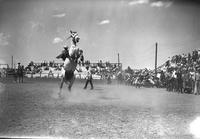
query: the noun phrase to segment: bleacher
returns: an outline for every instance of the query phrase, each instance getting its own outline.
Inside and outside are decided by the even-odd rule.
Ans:
[[[107,62],[103,63],[104,62],[94,63],[87,62],[84,64],[78,64],[75,73],[76,78],[83,79],[86,77],[86,70],[85,65],[90,66],[91,70],[93,74],[93,79],[102,79],[106,78],[107,75],[111,75],[112,73],[112,78],[114,78],[116,73],[122,68],[122,64],[120,63],[111,63]],[[25,69],[25,76],[29,78],[34,78],[38,77],[43,78],[43,77],[48,78],[61,78],[62,74],[61,68],[62,70],[63,63],[48,62],[38,63],[30,62],[26,68]]]

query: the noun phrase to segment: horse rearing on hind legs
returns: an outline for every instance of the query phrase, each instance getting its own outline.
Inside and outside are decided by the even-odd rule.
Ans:
[[[60,89],[59,95],[61,95],[61,91],[63,86],[64,81],[66,84],[69,83],[68,86],[68,90],[71,91],[71,88],[74,82],[75,78],[74,72],[75,72],[77,65],[79,61],[83,63],[84,62],[83,51],[79,48],[77,46],[78,41],[79,43],[80,38],[78,36],[77,32],[70,31],[70,37],[66,38],[69,39],[71,38],[71,46],[69,47],[64,47],[65,51],[64,49],[61,54],[56,57],[57,58],[62,58],[64,62],[64,64],[62,68],[62,76],[61,80]]]

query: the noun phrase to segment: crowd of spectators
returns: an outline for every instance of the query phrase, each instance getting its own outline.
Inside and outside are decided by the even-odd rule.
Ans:
[[[184,54],[180,55],[176,55],[174,56],[166,62],[164,67],[162,68],[165,72],[165,81],[166,87],[168,91],[176,91],[182,93],[188,93],[199,94],[200,92],[200,50],[195,50],[191,52],[193,53]]]
[[[142,69],[138,70],[134,70],[129,67],[124,71],[118,73],[118,80],[123,82],[129,85],[135,85],[136,87],[145,86],[149,86],[153,87],[153,86],[166,88],[168,90],[167,91],[183,93],[187,93],[200,94],[200,50],[195,50],[191,53],[179,55],[175,55],[164,63],[164,64],[157,69],[157,75],[155,74],[155,70]]]
[[[2,78],[6,77],[7,72],[7,68],[1,68],[0,71],[0,78]]]
[[[144,69],[132,69],[129,67],[123,71],[118,72],[117,77],[119,83],[121,84],[132,85],[136,87],[140,87],[143,86],[148,87],[152,87],[156,86],[158,87],[159,82],[159,78],[155,76],[155,73],[151,70],[146,68]]]
[[[116,78],[117,73],[121,70],[122,64],[120,63],[114,63],[106,62],[102,62],[102,60],[101,60],[97,63],[92,63],[88,62],[86,60],[86,65],[88,65],[88,63],[90,64],[89,65],[91,68],[93,74],[98,75],[102,78],[99,79],[107,79],[108,77],[112,79]]]

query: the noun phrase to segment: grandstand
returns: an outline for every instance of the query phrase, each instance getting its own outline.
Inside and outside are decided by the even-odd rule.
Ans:
[[[97,63],[91,63],[88,61],[87,61],[83,64],[79,64],[77,65],[77,69],[75,72],[76,79],[77,78],[84,79],[86,76],[86,71],[85,66],[90,66],[93,74],[93,78],[96,79],[103,79],[107,78],[108,75],[112,77],[110,78],[115,78],[118,71],[122,69],[122,63],[117,63],[103,62],[101,61]],[[61,76],[61,71],[63,64],[64,63],[55,63],[54,61],[50,62],[48,62],[36,63],[31,61],[25,69],[25,76],[26,76],[30,78],[40,77],[53,78],[60,78]]]

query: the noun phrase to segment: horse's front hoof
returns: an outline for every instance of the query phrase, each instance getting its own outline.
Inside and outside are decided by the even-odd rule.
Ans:
[[[60,91],[58,94],[58,98],[61,98],[62,96]]]
[[[71,91],[71,87],[68,87],[68,91]]]

